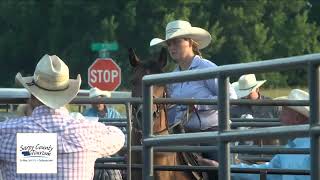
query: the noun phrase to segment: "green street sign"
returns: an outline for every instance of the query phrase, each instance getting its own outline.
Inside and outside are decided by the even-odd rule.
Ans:
[[[94,51],[102,51],[100,50],[114,51],[118,50],[118,43],[116,42],[112,42],[110,43],[92,43],[91,46],[91,50]]]

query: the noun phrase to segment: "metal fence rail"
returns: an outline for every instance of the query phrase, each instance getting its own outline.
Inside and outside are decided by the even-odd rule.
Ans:
[[[175,73],[170,73],[146,76],[143,80],[144,90],[143,99],[139,98],[108,98],[94,99],[83,97],[76,98],[70,103],[79,104],[91,104],[95,103],[118,104],[125,104],[127,116],[127,123],[116,120],[105,119],[110,125],[127,126],[128,134],[128,145],[127,149],[128,156],[128,160],[127,164],[101,164],[105,162],[122,162],[124,158],[99,159],[96,167],[99,168],[113,167],[118,168],[127,168],[128,172],[128,179],[131,179],[131,168],[136,168],[136,165],[131,165],[131,152],[137,150],[144,150],[144,165],[138,167],[143,167],[145,179],[153,179],[153,170],[185,170],[198,169],[199,171],[212,170],[217,170],[217,168],[207,167],[189,167],[181,166],[177,167],[153,166],[152,156],[154,151],[183,151],[187,152],[196,151],[200,152],[209,151],[218,151],[224,155],[220,160],[219,175],[219,179],[230,179],[230,173],[243,172],[262,173],[288,173],[293,172],[297,174],[309,174],[309,171],[272,170],[245,170],[230,169],[230,161],[229,157],[230,153],[263,153],[267,154],[280,153],[290,153],[303,154],[311,152],[312,164],[311,175],[313,179],[319,179],[320,176],[318,171],[320,159],[319,154],[319,136],[320,132],[319,119],[319,72],[320,54],[314,54],[312,55],[300,56],[268,61],[234,65],[221,66],[217,68]],[[256,102],[248,100],[229,100],[226,94],[228,88],[229,76],[242,74],[250,72],[251,73],[274,71],[305,67],[308,66],[309,78],[309,84],[310,94],[313,98],[309,101],[279,101],[267,100]],[[218,105],[219,111],[219,133],[199,133],[158,136],[152,136],[152,119],[151,106],[153,102],[169,104],[209,104]],[[310,105],[311,110],[310,125],[306,125],[291,127],[280,127],[264,128],[263,132],[258,129],[251,129],[244,131],[232,131],[226,120],[229,119],[229,104],[241,105],[243,104],[262,105],[288,105],[293,106]],[[212,78],[214,77],[219,78],[219,87],[220,92],[218,100],[198,99],[165,99],[161,98],[153,100],[151,86],[155,84],[164,84],[169,83]],[[298,150],[282,148],[283,149],[269,148],[257,149],[242,147],[230,147],[229,142],[231,141],[246,140],[256,138],[261,138],[267,136],[279,137],[283,135],[294,137],[299,136],[311,136],[311,148]],[[145,124],[144,125],[144,142],[143,147],[131,147],[131,104],[138,104],[143,102],[144,109],[143,116]],[[26,90],[22,89],[15,95],[12,94],[0,96],[0,103],[24,103],[28,97]],[[212,141],[219,141],[219,147],[210,146],[206,147],[184,146],[175,146],[161,147],[161,145],[180,145],[191,144]],[[239,119],[235,119],[233,126],[253,125],[246,121]],[[276,120],[261,120],[261,124],[256,126],[269,125],[278,125]],[[3,90],[7,92],[7,88]]]
[[[268,174],[276,174],[297,175],[309,175],[310,171],[308,170],[294,169],[287,170],[281,169],[268,169],[256,168],[254,169],[250,168],[233,168],[230,170],[234,173],[244,173],[257,174],[268,172]],[[155,170],[164,171],[216,171],[219,169],[218,168],[210,166],[189,166],[185,165],[173,166],[169,166],[155,165],[154,168]],[[126,165],[124,164],[110,164],[96,163],[96,164],[95,168],[102,169],[106,168],[109,169],[126,169]],[[135,169],[143,169],[143,165],[139,164],[132,164],[132,168]]]
[[[294,148],[290,148],[274,146],[264,146],[263,148],[259,146],[250,146],[242,145],[240,146],[231,146],[230,148],[230,152],[233,153],[240,153],[261,154],[309,154],[310,152],[309,148],[298,148],[300,149]],[[197,146],[186,145],[182,146],[158,146],[154,147],[154,151],[157,152],[201,152],[218,151],[218,147],[216,146]],[[133,151],[142,151],[142,146],[132,146],[131,149]]]
[[[115,119],[107,118],[99,119],[99,121],[104,123],[107,125],[114,125],[122,127],[128,127],[125,129],[131,129],[130,125],[131,119],[131,109],[130,111],[131,104],[137,104],[142,103],[142,98],[106,98],[97,100],[81,96],[72,101],[73,104],[91,104],[95,103],[116,104],[124,104],[126,107],[127,118],[121,118]],[[119,157],[103,158],[97,159],[97,168],[114,168],[127,169],[128,179],[131,179],[131,151],[142,151],[142,146],[135,146],[131,147],[130,143],[126,143],[129,145],[123,149],[128,153],[126,165],[123,163],[125,159],[124,157]],[[238,147],[230,147],[230,153],[271,154],[283,154],[287,153],[298,154],[306,154],[310,152],[309,149],[293,149],[273,147],[266,147],[262,148],[237,146]],[[14,102],[17,103],[24,103],[30,97],[25,89],[3,88],[0,91],[0,102],[5,104]],[[154,151],[169,152],[198,152],[219,151],[217,146],[162,146],[154,148]],[[241,104],[266,105],[292,105],[290,106],[308,105],[309,101],[269,101],[231,100],[230,104]],[[204,104],[217,104],[217,101],[211,101],[200,99],[167,99],[159,98],[154,100],[155,103],[163,103],[168,104],[177,102],[183,104],[197,103]],[[232,126],[238,127],[237,126],[249,125],[252,121],[267,125],[272,125],[280,121],[277,119],[269,119],[257,118],[249,120],[236,118],[237,119],[231,119],[235,122]],[[155,170],[184,170],[185,166],[181,166],[161,167],[155,166]],[[195,170],[202,171],[217,169],[210,167],[203,166],[199,167],[195,167]],[[110,164],[103,166],[100,164],[109,162],[122,162],[122,164]],[[313,133],[319,132],[318,127],[315,127],[311,129]],[[128,139],[126,141],[131,142],[131,130],[128,134]],[[246,171],[246,173],[259,173],[252,171]],[[263,175],[266,171],[258,171]],[[134,169],[137,165],[132,165]],[[186,170],[192,170],[190,168],[186,168]],[[297,171],[296,174],[303,173]],[[142,167],[142,164],[137,166]],[[260,124],[254,126],[261,126]],[[230,172],[237,172],[233,170]]]
[[[92,104],[96,103],[113,104],[124,104],[126,108],[126,118],[110,119],[111,118],[100,119],[100,121],[104,122],[108,125],[113,125],[122,127],[126,127],[127,139],[127,159],[126,157],[128,163],[125,165],[127,170],[127,180],[131,180],[131,128],[132,130],[131,123],[132,119],[131,112],[131,104],[141,103],[142,102],[141,98],[106,98],[94,99],[87,97],[82,96],[88,96],[88,90],[80,90],[77,97],[70,104]],[[27,90],[23,88],[0,88],[0,104],[25,104],[30,97],[30,95]],[[123,162],[125,157],[113,157],[111,158],[101,158],[97,159],[97,163],[116,162]],[[122,93],[117,93],[120,94]]]
[[[230,180],[231,175],[230,170],[230,147],[229,142],[241,139],[248,139],[253,135],[256,137],[263,137],[265,136],[278,137],[282,135],[299,136],[311,136],[311,151],[310,155],[312,160],[311,173],[311,179],[316,180],[320,179],[320,173],[319,169],[320,159],[320,145],[319,134],[320,118],[319,79],[319,74],[320,54],[312,54],[308,55],[299,56],[242,64],[228,65],[212,68],[160,74],[148,75],[143,78],[143,120],[144,124],[143,129],[143,161],[144,165],[143,170],[143,176],[145,180],[152,180],[154,176],[153,157],[153,147],[166,144],[181,144],[185,144],[197,142],[203,142],[218,141],[219,153],[222,153],[219,157],[219,180]],[[229,85],[229,76],[239,75],[249,73],[271,72],[292,69],[306,68],[306,66],[309,74],[308,79],[309,84],[310,102],[310,125],[289,127],[280,127],[264,128],[263,132],[258,129],[252,129],[244,131],[230,131],[229,116],[229,112],[230,100],[227,94]],[[166,84],[178,82],[201,80],[211,78],[218,78],[219,90],[218,101],[214,103],[218,103],[219,118],[219,132],[215,133],[194,133],[164,136],[154,136],[152,130],[152,112],[151,110],[153,102],[152,91],[152,85],[161,84]]]

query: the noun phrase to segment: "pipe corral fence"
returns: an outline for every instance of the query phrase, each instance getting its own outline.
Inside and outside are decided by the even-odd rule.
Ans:
[[[320,174],[319,168],[320,160],[320,144],[319,137],[320,127],[319,110],[320,106],[319,93],[319,72],[320,54],[312,54],[308,55],[299,56],[241,64],[234,64],[205,69],[150,75],[143,77],[143,120],[144,124],[143,129],[143,176],[144,180],[152,180],[154,177],[153,154],[155,146],[165,145],[198,143],[209,142],[218,142],[219,160],[219,180],[231,180],[230,161],[230,142],[234,141],[254,139],[264,137],[279,137],[284,136],[288,137],[307,136],[311,136],[311,144],[310,151],[311,161],[311,180],[320,180]],[[310,98],[310,125],[287,126],[279,127],[271,127],[262,129],[255,129],[230,131],[230,122],[229,124],[230,114],[229,110],[230,102],[228,93],[229,91],[229,77],[232,76],[253,73],[271,72],[280,71],[291,69],[300,69],[307,68],[308,74],[308,82]],[[217,78],[219,87],[218,101],[214,102],[218,105],[218,117],[219,125],[218,132],[206,132],[156,136],[153,135],[152,116],[152,107],[153,101],[152,86],[159,84],[166,84],[178,82],[202,80],[212,78]],[[198,100],[194,100],[196,105]]]
[[[126,107],[126,118],[116,118],[118,119],[106,118],[100,119],[99,121],[107,125],[111,125],[121,127],[126,127],[127,139],[127,145],[123,148],[127,153],[127,157],[106,157],[97,159],[95,168],[108,169],[127,169],[127,179],[131,179],[131,169],[142,169],[144,165],[138,164],[131,164],[131,151],[142,151],[142,146],[131,146],[131,119],[131,109],[130,111],[131,104],[142,104],[142,98],[122,98],[116,97],[118,98],[108,98],[94,99],[88,98],[88,90],[81,90],[76,98],[70,103],[75,104],[92,104],[96,103],[115,104],[124,104]],[[264,147],[254,146],[246,147],[236,146],[230,148],[230,153],[272,154],[309,154],[309,148],[293,149],[280,147]],[[10,107],[7,103],[12,103],[16,104],[25,103],[30,95],[25,89],[5,88],[0,88],[0,103],[4,103],[6,108]],[[249,173],[260,174],[261,179],[265,179],[267,174],[281,174],[302,175],[306,175],[310,174],[308,170],[299,170],[265,169],[233,168],[232,173]],[[232,118],[232,125],[234,128],[246,126],[255,127],[268,127],[278,125],[279,121],[278,119],[257,118],[248,120],[249,119]],[[201,152],[218,151],[218,146],[200,146],[184,145],[182,146],[158,146],[154,148],[155,151],[166,152]],[[308,101],[279,101],[275,102],[270,100],[262,101],[235,100],[231,103],[240,105],[242,104],[263,105],[277,105],[286,104],[294,106],[301,105],[308,105]],[[155,166],[154,169],[161,171],[217,171],[217,168],[205,166],[194,166],[194,167],[179,165],[181,166]],[[189,104],[196,103],[195,99],[169,99],[160,98],[155,99],[155,103],[165,103],[172,104],[176,103],[185,104]],[[200,99],[196,101],[201,104],[216,104],[216,101]],[[110,162],[117,162],[122,164],[110,164]],[[126,97],[129,95],[125,92]],[[118,93],[119,96],[122,93]],[[125,159],[127,159],[125,164]]]
[[[97,159],[95,168],[122,169],[127,169],[127,179],[131,179],[131,169],[142,168],[142,164],[131,164],[131,151],[142,151],[142,146],[131,146],[131,138],[130,124],[127,122],[131,122],[130,105],[133,104],[142,104],[142,98],[108,98],[96,100],[87,98],[88,96],[88,90],[81,90],[76,99],[71,102],[77,104],[105,103],[108,104],[122,104],[126,105],[126,109],[128,109],[126,118],[118,119],[112,119],[108,118],[102,119],[99,120],[107,125],[112,125],[120,127],[126,127],[126,133],[128,134],[127,145],[124,149],[127,153],[127,164],[123,163],[126,159],[123,157],[115,157],[101,158]],[[239,146],[230,148],[231,153],[271,154],[282,154],[286,153],[297,154],[309,154],[309,149],[304,148],[300,149],[294,149],[274,147],[268,147],[260,148],[257,146],[244,147]],[[25,89],[3,88],[0,91],[0,97],[1,103],[16,103],[14,104],[25,103],[30,94]],[[245,168],[239,169],[233,168],[232,173],[253,173],[260,174],[263,180],[266,176],[266,174],[288,174],[305,175],[309,174],[309,170],[290,170],[272,169],[267,171],[264,169],[253,169]],[[218,147],[214,146],[161,146],[153,148],[155,151],[168,152],[199,152],[218,151]],[[234,118],[233,120],[234,128],[243,126],[264,127],[272,126],[280,121],[277,119],[273,119],[255,118],[256,125],[252,123],[252,118],[248,124],[248,119],[240,119]],[[217,168],[202,166],[193,167],[183,166],[155,166],[155,170],[170,171],[208,171],[217,170]],[[195,103],[193,99],[164,99],[160,98],[155,100],[155,103],[177,103],[186,104]],[[280,104],[270,101],[260,101],[258,102],[242,100],[233,101],[234,104],[242,104],[244,103],[256,105],[273,105]],[[287,104],[294,105],[306,105],[309,103],[305,101],[306,102],[287,102]],[[205,100],[199,100],[201,104],[216,104],[216,102]],[[108,162],[119,162],[122,164],[108,164]],[[9,108],[7,104],[3,107]],[[128,97],[128,94],[124,95]],[[259,125],[261,122],[263,125]]]
[[[107,125],[114,125],[120,127],[126,127],[127,140],[127,144],[124,148],[127,153],[127,158],[119,157],[103,158],[97,159],[95,168],[122,169],[127,169],[127,179],[131,180],[131,169],[143,169],[143,179],[149,180],[153,179],[153,170],[168,171],[219,171],[219,179],[224,180],[229,180],[231,173],[247,173],[260,174],[260,179],[266,179],[266,174],[276,174],[311,175],[312,180],[316,180],[320,179],[319,163],[320,163],[320,151],[319,135],[320,131],[319,108],[319,74],[320,54],[307,55],[241,64],[226,65],[207,69],[149,75],[143,78],[143,98],[133,98],[126,95],[126,98],[119,98],[122,96],[114,96],[117,98],[108,98],[92,99],[88,97],[88,90],[81,90],[78,95],[70,104],[92,104],[96,103],[115,104],[125,104],[126,118],[120,119],[101,119],[99,120]],[[303,68],[307,67],[309,84],[310,101],[264,100],[259,101],[241,100],[230,100],[227,94],[228,90],[229,77],[250,73],[259,73]],[[151,108],[153,103],[166,104],[195,104],[218,105],[219,117],[219,132],[207,132],[154,136],[152,130],[152,122],[153,118]],[[233,123],[229,124],[229,105],[257,105],[261,106],[274,105],[286,105],[295,106],[310,105],[310,125],[306,125],[275,127],[270,126],[280,126],[279,119],[263,119],[259,118],[251,119],[254,123],[244,119],[231,119]],[[274,154],[311,154],[311,170],[271,169],[230,168],[230,153]],[[217,100],[204,99],[191,99],[161,98],[153,99],[152,92],[152,85],[205,79],[218,78],[219,86],[219,94]],[[153,151],[170,152],[215,152],[219,151],[219,168],[204,166],[153,166]],[[292,149],[280,147],[266,147],[262,148],[252,147],[230,147],[230,142],[244,140],[252,140],[258,138],[268,137],[279,137],[284,136],[288,137],[311,136],[311,148],[297,149]],[[143,104],[143,146],[131,146],[131,133],[132,125],[131,104]],[[25,103],[30,94],[24,89],[4,88],[0,90],[0,104],[16,104]],[[131,164],[131,151],[143,151],[143,164]],[[230,130],[230,128],[244,127],[242,126],[259,127],[267,127],[262,129]],[[218,146],[202,146],[194,145],[203,142],[218,142]],[[110,164],[107,162],[121,162],[121,164]]]

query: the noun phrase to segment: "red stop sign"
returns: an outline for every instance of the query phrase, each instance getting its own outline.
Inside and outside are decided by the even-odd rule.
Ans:
[[[102,90],[114,91],[121,83],[121,70],[119,66],[110,58],[99,58],[95,60],[95,61],[88,69],[88,84],[92,87],[96,87]]]

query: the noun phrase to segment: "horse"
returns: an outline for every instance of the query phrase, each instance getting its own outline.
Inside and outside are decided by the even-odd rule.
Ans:
[[[163,47],[158,58],[152,58],[147,61],[140,61],[135,52],[131,47],[128,51],[129,51],[129,59],[130,63],[133,68],[133,74],[131,82],[132,86],[132,97],[142,97],[142,79],[144,75],[163,73],[162,69],[166,66],[167,60],[167,54],[165,49]],[[167,118],[166,106],[162,104],[155,104],[153,107],[154,111],[153,116],[153,131],[155,135],[160,135],[169,134],[169,129],[168,125]],[[141,145],[142,133],[142,125],[141,110],[141,106],[133,106],[133,116],[132,143],[134,145]],[[174,152],[155,152],[154,155],[154,165],[167,165],[171,166],[175,165],[184,164],[178,153]],[[156,180],[173,180],[177,179],[182,180],[191,180],[196,178],[190,173],[182,171],[155,171],[154,175]],[[166,97],[166,89],[164,85],[153,86],[153,97],[157,98],[162,97]],[[141,164],[141,153],[132,153],[132,162]],[[141,172],[133,171],[132,174],[135,179],[142,179]]]

